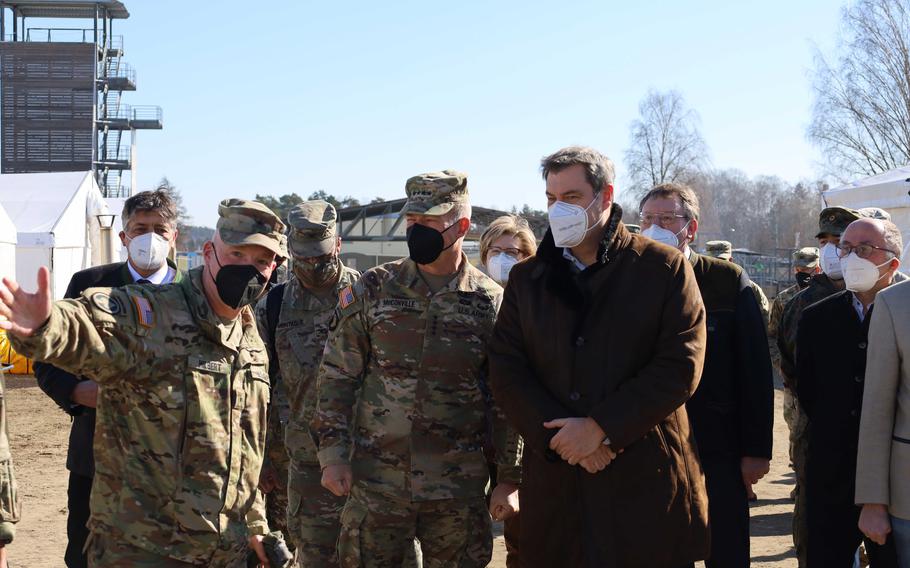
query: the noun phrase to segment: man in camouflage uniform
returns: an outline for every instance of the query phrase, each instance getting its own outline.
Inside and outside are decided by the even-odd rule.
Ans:
[[[807,287],[812,277],[819,273],[819,250],[815,247],[804,247],[793,252],[792,258],[795,275],[797,283],[779,292],[772,302],[771,315],[768,327],[769,342],[771,349],[772,361],[779,371],[780,357],[776,343],[777,333],[784,307],[800,291]],[[797,444],[804,440],[806,423],[804,417],[800,414],[799,409],[795,396],[788,387],[784,387],[783,412],[789,431],[789,454],[790,464],[794,462]],[[791,498],[795,498],[796,491],[795,487],[791,494]]]
[[[19,353],[93,379],[102,385],[97,407],[96,462],[87,548],[89,567],[244,567],[249,546],[265,561],[260,538],[268,529],[257,487],[265,444],[266,416],[270,388],[267,357],[249,306],[263,294],[278,257],[286,257],[284,224],[260,202],[230,199],[221,202],[215,237],[203,246],[204,265],[190,271],[182,282],[156,287],[131,285],[120,288],[90,288],[79,298],[50,303],[47,268],[39,270],[37,293],[28,294],[7,278],[0,289],[0,327],[9,330],[12,344]]]
[[[318,457],[323,470],[323,485],[337,495],[351,494],[342,513],[339,552],[342,567],[400,566],[416,535],[427,566],[485,567],[491,559],[492,546],[491,521],[483,498],[489,475],[484,450],[491,418],[496,416],[486,382],[486,347],[501,300],[502,288],[472,265],[462,251],[462,242],[471,225],[466,175],[448,170],[413,177],[406,182],[408,201],[401,212],[407,216],[409,257],[369,269],[358,283],[341,291],[319,375],[317,410],[312,425],[318,440]]]
[[[273,360],[272,367],[277,386],[273,393],[269,438],[270,456],[284,452],[291,462],[281,471],[274,460],[278,483],[267,497],[284,492],[287,535],[296,548],[296,565],[311,567],[338,566],[336,544],[340,529],[340,515],[345,499],[334,495],[321,486],[321,471],[309,425],[316,408],[316,381],[330,322],[338,302],[339,291],[355,283],[360,273],[343,265],[340,259],[341,240],[336,231],[336,210],[330,203],[319,200],[301,203],[289,212],[287,220],[289,225],[288,248],[293,260],[292,274],[286,285],[276,287],[257,305],[257,320],[262,338],[277,361]],[[276,418],[281,413],[280,425]]]
[[[705,255],[710,257],[719,258],[733,263],[732,252],[732,245],[729,241],[721,240],[714,240],[706,242],[705,251]],[[750,279],[750,286],[758,304],[766,327],[769,321],[770,311],[770,304],[764,292],[760,286]]]
[[[6,416],[6,388],[4,374],[10,367],[0,367],[0,568],[7,568],[7,553],[6,546],[13,541],[15,534],[15,525],[20,519],[20,505],[16,481],[11,457]]]

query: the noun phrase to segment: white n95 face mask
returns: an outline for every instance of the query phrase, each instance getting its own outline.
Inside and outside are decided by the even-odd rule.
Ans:
[[[517,264],[518,260],[502,251],[501,253],[489,256],[487,262],[487,269],[488,273],[497,283],[504,284],[508,279],[508,275],[512,267]]]
[[[879,268],[890,263],[891,259],[879,265],[875,265],[869,260],[860,258],[852,251],[847,257],[843,258],[840,262],[846,289],[855,292],[865,292],[873,288],[878,281],[886,275],[880,275]]]
[[[653,224],[649,227],[641,232],[642,235],[656,241],[670,246],[674,248],[678,248],[680,244],[679,237],[678,238],[679,233],[685,231],[689,225],[689,221],[679,232],[675,233],[656,224]]]
[[[141,270],[155,270],[160,268],[165,264],[170,248],[170,244],[168,240],[154,232],[149,232],[130,239],[128,246],[129,257],[134,266]]]
[[[841,260],[838,255],[837,246],[829,242],[824,245],[820,251],[821,267],[823,272],[832,279],[839,280],[843,278],[843,274],[841,266]]]
[[[555,202],[548,210],[549,223],[556,247],[571,248],[581,243],[586,234],[590,230],[587,212],[599,198],[596,194],[595,197],[587,208],[559,201]]]

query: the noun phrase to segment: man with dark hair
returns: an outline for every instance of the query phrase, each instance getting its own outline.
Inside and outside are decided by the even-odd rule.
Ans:
[[[128,261],[89,268],[73,274],[65,298],[78,298],[86,289],[99,286],[116,287],[139,282],[157,285],[180,280],[180,274],[168,256],[177,239],[177,212],[175,203],[165,190],[139,192],[125,201],[122,213],[123,230],[119,236],[128,253]],[[79,377],[46,363],[36,363],[34,367],[39,387],[73,418],[70,435],[66,466],[70,473],[68,487],[67,548],[65,554],[66,565],[70,568],[86,567],[86,557],[83,550],[88,533],[86,525],[90,514],[89,500],[94,472],[93,441],[94,436],[98,387],[95,382],[84,377]]]
[[[689,246],[697,234],[699,211],[697,195],[688,187],[678,184],[661,184],[649,191],[640,202],[642,234],[676,248],[687,257],[692,266],[707,313],[707,349],[701,382],[686,407],[692,423],[705,476],[709,501],[709,520],[711,528],[711,552],[705,564],[709,568],[734,568],[750,566],[748,497],[752,486],[769,471],[773,432],[773,380],[764,321],[748,277],[741,267],[731,262],[695,253]]]
[[[555,567],[647,566],[651,568],[681,568],[706,557],[708,550],[707,505],[703,477],[684,405],[701,376],[705,342],[705,314],[691,266],[678,251],[629,232],[621,221],[622,209],[613,202],[613,163],[592,148],[568,147],[542,159],[550,227],[535,256],[513,266],[489,348],[491,379],[495,400],[523,438],[520,543],[523,567]]]

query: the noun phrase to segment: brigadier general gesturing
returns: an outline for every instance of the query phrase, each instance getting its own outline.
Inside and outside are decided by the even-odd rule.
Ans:
[[[408,200],[401,213],[407,216],[409,257],[369,269],[357,284],[341,291],[337,314],[327,342],[319,376],[317,410],[312,426],[318,437],[318,457],[323,470],[323,485],[337,495],[351,493],[342,513],[338,551],[342,567],[400,567],[416,536],[420,541],[425,566],[485,567],[492,554],[491,523],[483,495],[489,477],[484,447],[493,410],[486,382],[486,343],[491,334],[502,294],[500,286],[470,264],[461,247],[471,221],[466,175],[448,170],[411,177],[406,184]]]
[[[703,476],[684,405],[697,386],[702,369],[706,342],[705,311],[692,268],[679,251],[628,231],[621,221],[622,209],[613,202],[613,163],[594,149],[570,146],[542,159],[551,226],[534,257],[512,267],[490,348],[491,381],[497,403],[525,440],[520,491],[522,565],[533,568],[572,567],[681,568],[708,555],[707,504]]]
[[[257,488],[264,450],[270,385],[265,352],[250,305],[264,294],[278,257],[287,257],[283,223],[261,203],[230,198],[220,203],[216,235],[204,245],[204,265],[192,270],[182,282],[156,287],[90,288],[79,298],[51,303],[48,290],[49,272],[45,267],[38,272],[38,292],[27,294],[13,281],[4,278],[0,293],[0,327],[9,331],[16,351],[99,382],[106,404],[98,408],[95,451],[95,479],[92,490],[87,550],[89,567],[243,567],[250,545],[265,563],[259,536],[269,531]]]

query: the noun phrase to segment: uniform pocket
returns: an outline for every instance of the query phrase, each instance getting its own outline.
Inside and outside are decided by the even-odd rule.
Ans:
[[[11,460],[0,462],[0,522],[17,522],[20,518],[20,507],[18,491]]]
[[[340,564],[344,568],[358,568],[363,565],[362,556],[362,527],[366,519],[368,512],[365,506],[355,500],[349,498],[342,511],[341,518],[341,529],[337,544],[337,552]]]

